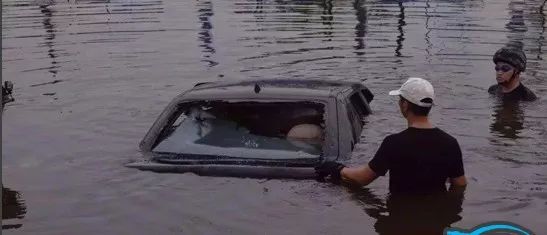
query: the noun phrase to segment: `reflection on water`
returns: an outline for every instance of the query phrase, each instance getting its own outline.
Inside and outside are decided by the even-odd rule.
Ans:
[[[358,43],[353,47],[357,51],[353,52],[358,56],[362,55],[364,54],[365,42],[364,38],[365,39],[367,28],[367,10],[365,5],[364,4],[365,0],[355,0],[353,5],[356,12],[355,13],[357,17],[357,24],[355,27],[355,41]]]
[[[354,190],[353,198],[363,204],[365,212],[370,216],[376,220],[374,227],[377,233],[381,235],[419,234],[422,235],[440,235],[446,227],[450,227],[450,225],[461,220],[462,205],[464,198],[463,192],[449,192],[445,194],[420,196],[398,196],[390,195],[385,202],[377,196],[367,189]]]
[[[51,57],[51,65],[48,69],[48,72],[51,73],[53,78],[55,78],[57,74],[57,69],[58,67],[56,59],[57,55],[56,51],[54,47],[55,32],[56,30],[54,24],[50,21],[52,20],[54,11],[49,8],[49,5],[40,5],[40,10],[44,15],[43,23],[43,27],[46,32],[44,35],[45,42],[44,43],[47,49],[47,54],[50,59]]]
[[[425,43],[426,41],[426,46],[425,50],[427,55],[426,56],[427,62],[431,64],[431,52],[433,44],[432,44],[430,35],[432,31],[430,24],[431,20],[431,15],[430,10],[431,12],[431,7],[430,0],[426,0],[426,6],[424,10],[425,20],[425,27],[426,31],[424,37]]]
[[[504,138],[516,139],[519,138],[519,133],[523,130],[524,114],[519,101],[511,100],[499,100],[495,106],[492,115],[494,119],[490,127],[492,133]]]
[[[213,31],[212,33],[213,26],[211,22],[211,19],[214,14],[213,11],[213,3],[210,1],[196,1],[197,3],[198,11],[199,15],[198,15],[201,26],[201,31],[197,34],[199,34],[198,38],[201,42],[200,46],[202,49],[203,57],[202,61],[207,63],[209,68],[218,65],[218,62],[214,61],[212,57],[216,51],[213,45]]]
[[[511,32],[508,36],[509,41],[506,45],[516,47],[523,49],[523,42],[525,35],[526,31],[528,30],[524,20],[524,10],[525,4],[521,1],[511,1],[508,6],[510,17],[509,21],[506,23],[505,27]]]
[[[547,0],[544,0],[541,4],[537,12],[533,14],[537,20],[531,24],[539,26],[540,30],[538,30],[537,41],[536,39],[537,49],[537,59],[539,60],[543,60],[543,53],[542,53],[545,37],[545,30],[547,29],[546,22],[547,14],[544,13],[546,9],[547,1]]]
[[[25,217],[26,211],[26,207],[25,202],[22,198],[20,193],[16,191],[6,187],[2,187],[2,229],[16,229],[22,227],[22,223],[19,220]]]
[[[404,34],[403,26],[407,25],[406,24],[405,19],[405,10],[403,5],[403,1],[400,1],[398,4],[400,10],[400,14],[398,15],[399,19],[398,20],[398,24],[397,29],[399,33],[396,40],[397,46],[395,50],[395,56],[399,57],[403,54],[401,54],[401,49],[403,48]]]
[[[324,34],[325,41],[330,41],[332,40],[333,28],[333,19],[334,19],[332,10],[333,6],[332,0],[324,0],[321,4],[323,8],[322,16],[321,17],[322,25],[323,23],[326,27]]]

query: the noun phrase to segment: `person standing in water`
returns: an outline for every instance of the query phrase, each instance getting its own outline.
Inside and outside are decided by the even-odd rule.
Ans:
[[[433,87],[427,80],[420,78],[409,78],[399,89],[389,92],[389,94],[399,96],[398,106],[403,117],[407,120],[408,128],[400,133],[387,136],[373,158],[367,165],[355,167],[348,167],[338,162],[325,162],[316,169],[320,177],[330,176],[335,179],[340,179],[345,182],[362,186],[368,185],[378,177],[383,176],[389,171],[389,188],[391,195],[400,194],[410,194],[429,195],[446,192],[446,181],[450,182],[451,189],[464,189],[467,184],[463,165],[461,149],[456,139],[440,129],[435,127],[430,123],[428,115],[433,105],[434,95]]]
[[[491,86],[488,90],[489,93],[505,100],[514,100],[533,101],[537,99],[536,95],[529,89],[522,84],[521,79],[521,72],[525,72],[527,59],[523,51],[515,47],[503,47],[496,52],[493,57],[493,61],[495,65],[496,76],[497,84]]]
[[[13,102],[14,100],[13,96],[12,95],[13,87],[13,83],[10,81],[5,81],[3,85],[2,86],[2,110],[6,103]]]

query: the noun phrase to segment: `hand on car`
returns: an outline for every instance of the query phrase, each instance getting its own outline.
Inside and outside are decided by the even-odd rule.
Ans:
[[[319,166],[315,168],[317,173],[318,173],[319,177],[323,178],[329,175],[334,179],[338,180],[341,179],[341,170],[345,167],[347,167],[345,165],[337,162],[332,161],[330,162],[325,162],[323,163]]]

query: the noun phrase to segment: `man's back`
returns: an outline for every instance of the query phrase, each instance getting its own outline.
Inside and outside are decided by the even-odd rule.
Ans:
[[[403,132],[386,137],[372,160],[366,165],[358,167],[348,167],[338,162],[326,162],[317,168],[318,174],[322,176],[331,175],[332,178],[339,179],[349,183],[364,186],[368,185],[376,179],[390,171],[390,191],[392,195],[409,193],[414,194],[441,192],[446,192],[446,183],[449,179],[451,187],[457,191],[464,190],[467,183],[464,173],[461,150],[456,139],[438,128],[434,128],[428,119],[428,115],[433,105],[435,95],[432,84],[425,79],[413,77],[408,79],[398,90],[390,91],[388,95],[399,96],[398,105],[402,115],[407,121],[409,128]]]
[[[369,164],[370,168],[378,175],[384,175],[388,170],[390,173],[390,191],[392,194],[397,193],[425,193],[446,191],[445,185],[447,178],[454,178],[464,175],[461,151],[457,140],[445,132],[437,128],[423,129],[410,127],[402,132],[386,137],[376,154]]]

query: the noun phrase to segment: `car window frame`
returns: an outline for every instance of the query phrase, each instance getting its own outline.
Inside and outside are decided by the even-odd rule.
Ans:
[[[346,109],[348,117],[348,118],[352,124],[352,135],[354,143],[355,145],[358,141],[359,142],[361,131],[362,133],[363,122],[359,119],[359,115],[357,112],[349,99],[347,99],[346,102]]]
[[[354,141],[353,126],[352,122],[349,117],[347,107],[346,95],[343,92],[337,95],[336,103],[337,105],[337,119],[338,135],[338,158],[344,158],[348,156],[352,152],[352,148],[355,144]],[[346,130],[351,129],[350,132]]]
[[[178,100],[168,105],[168,106],[160,115],[140,144],[142,151],[152,153],[153,150],[161,140],[160,139],[165,132],[177,119],[180,115],[183,106],[196,102],[218,101],[239,102],[255,102],[258,100],[254,100],[233,98],[231,99],[213,99],[209,100],[185,99]],[[322,153],[319,157],[319,159],[328,158],[333,155],[337,155],[338,151],[338,146],[336,146],[335,139],[338,134],[337,128],[330,128],[336,126],[336,118],[330,117],[329,113],[336,109],[332,107],[332,100],[312,99],[284,99],[263,97],[264,98],[257,101],[272,102],[313,102],[321,104],[324,106],[324,111],[325,137],[323,145]]]
[[[364,118],[368,115],[370,114],[366,100],[367,99],[363,97],[362,91],[363,90],[359,89],[350,94],[348,98],[352,106],[354,111],[358,114],[359,120],[362,124],[363,126],[364,124]],[[359,104],[355,104],[353,100],[351,100],[355,97],[357,97],[358,101],[356,101],[361,103]]]

